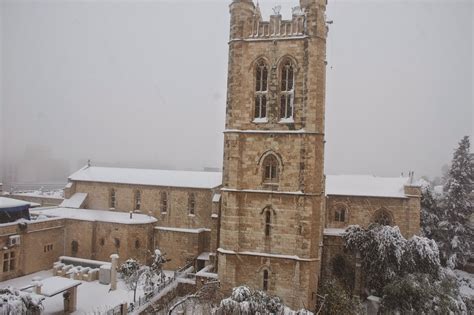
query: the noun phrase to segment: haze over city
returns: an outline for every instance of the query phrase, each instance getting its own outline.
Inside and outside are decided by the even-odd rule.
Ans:
[[[2,0],[1,4],[0,125],[0,180],[21,183],[65,182],[68,175],[91,159],[93,164],[149,168],[184,169],[221,168],[225,117],[229,26],[228,1],[18,1]],[[449,162],[453,150],[463,135],[473,135],[474,116],[473,103],[473,5],[471,1],[338,1],[328,2],[329,35],[327,49],[326,152],[326,174],[373,174],[392,177],[413,170],[418,175],[439,176],[443,165]],[[261,0],[260,4],[264,17],[268,18],[274,6],[280,3],[282,16],[288,19],[297,1],[287,2]]]

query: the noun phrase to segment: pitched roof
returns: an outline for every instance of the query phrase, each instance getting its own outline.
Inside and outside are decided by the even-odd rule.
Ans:
[[[409,184],[409,177],[379,177],[368,175],[328,175],[326,178],[326,195],[333,195],[358,196],[383,197],[405,198],[404,186]]]
[[[214,188],[221,185],[222,177],[222,172],[217,172],[164,170],[146,169],[120,168],[86,166],[70,176],[68,180],[77,181],[100,182],[107,183],[128,184],[154,186],[193,188]]]

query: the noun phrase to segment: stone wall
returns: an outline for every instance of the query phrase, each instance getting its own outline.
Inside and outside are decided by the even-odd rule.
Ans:
[[[326,202],[327,202],[326,221],[326,227],[331,228],[342,228],[351,225],[358,225],[366,227],[374,222],[374,216],[377,211],[383,209],[387,211],[391,214],[393,221],[393,225],[399,226],[401,233],[407,238],[420,233],[420,198],[418,194],[412,197],[400,198],[365,197],[355,196],[328,196]],[[342,206],[346,211],[345,222],[335,222],[335,210]]]
[[[264,270],[267,270],[269,275],[268,282],[268,293],[277,295],[283,299],[285,304],[289,305],[294,309],[300,309],[304,307],[308,307],[308,301],[313,301],[313,293],[316,293],[319,277],[319,261],[300,261],[293,259],[269,257],[250,255],[225,255],[219,254],[219,274],[225,274],[227,277],[220,277],[221,287],[225,295],[230,295],[232,288],[241,285],[245,285],[262,290],[264,281],[263,276]]]
[[[162,252],[166,253],[166,257],[171,260],[165,264],[164,268],[170,270],[176,270],[190,262],[203,252],[210,252],[210,231],[205,229],[184,231],[161,230],[159,228],[155,228],[155,247],[160,249]]]
[[[53,263],[63,254],[64,246],[65,219],[50,219],[48,220],[28,223],[20,225],[16,223],[1,224],[0,229],[0,257],[2,260],[0,266],[0,281],[1,281],[52,268]],[[4,259],[4,255],[14,251],[15,258],[13,270],[4,272],[3,267]],[[13,235],[20,235],[20,241],[19,245],[9,246],[9,237]]]
[[[135,194],[137,190],[141,192],[141,203],[140,212],[144,214],[150,214],[158,219],[158,226],[166,226],[188,228],[211,228],[212,224],[211,216],[212,212],[212,198],[214,191],[211,189],[200,189],[168,187],[116,184],[93,182],[74,182],[73,191],[77,193],[87,193],[88,195],[85,208],[100,210],[110,210],[110,191],[114,188],[116,198],[115,211],[129,212],[135,210]],[[190,193],[194,193],[195,197],[195,215],[189,214],[188,201],[188,197]],[[161,192],[167,192],[168,196],[168,207],[166,212],[162,212],[161,205]]]

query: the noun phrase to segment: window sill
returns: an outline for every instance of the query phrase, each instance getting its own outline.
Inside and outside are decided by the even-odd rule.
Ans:
[[[188,217],[195,217],[195,214],[188,214]]]
[[[268,123],[268,118],[266,117],[262,118],[254,118],[254,120],[252,122],[256,124],[261,124]]]
[[[294,123],[294,121],[293,117],[289,117],[291,118],[285,118],[279,119],[281,120],[277,123],[282,124],[289,124]]]
[[[167,212],[161,212],[161,215],[167,215]]]

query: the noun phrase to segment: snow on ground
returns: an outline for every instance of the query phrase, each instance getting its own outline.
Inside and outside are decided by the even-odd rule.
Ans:
[[[474,298],[474,274],[465,272],[466,271],[458,270],[454,270],[455,275],[458,279],[458,283],[460,284],[460,291],[461,295],[469,297]]]
[[[126,287],[123,281],[119,280],[117,290],[109,292],[110,285],[101,285],[98,281],[90,282],[81,281],[81,285],[78,286],[78,298],[77,311],[71,314],[89,314],[100,311],[105,311],[120,304],[125,301],[129,302],[133,302],[133,291],[129,291]],[[42,271],[22,277],[5,281],[0,283],[0,287],[4,287],[11,286],[17,288],[21,288],[30,285],[33,278],[38,277],[45,279],[53,276],[52,270]],[[44,310],[43,314],[63,314],[63,298],[61,293],[55,296],[50,298],[47,297],[43,302]],[[139,289],[137,291],[137,298],[143,295],[143,291]]]

